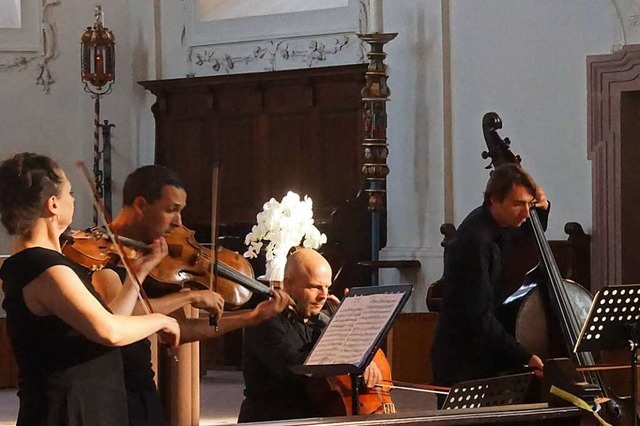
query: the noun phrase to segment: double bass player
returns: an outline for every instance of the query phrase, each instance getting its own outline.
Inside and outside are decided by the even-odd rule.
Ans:
[[[521,166],[514,164],[505,164],[496,168],[486,185],[483,204],[471,212],[460,225],[455,236],[447,245],[445,253],[443,281],[445,290],[436,337],[431,352],[435,385],[450,386],[458,382],[491,377],[526,366],[531,367],[538,378],[542,376],[543,363],[539,356],[528,352],[504,328],[495,315],[496,309],[502,301],[496,295],[502,279],[502,249],[508,240],[516,238],[527,238],[531,233],[526,223],[531,205],[535,204],[545,229],[548,217],[549,203],[542,189]],[[443,403],[445,398],[439,398],[439,408]]]

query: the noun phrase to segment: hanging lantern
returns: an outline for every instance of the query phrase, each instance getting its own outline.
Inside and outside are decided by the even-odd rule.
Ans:
[[[108,92],[115,79],[115,42],[113,33],[107,28],[103,26],[103,20],[104,16],[100,5],[95,7],[95,22],[93,27],[88,27],[81,37],[81,76],[82,80],[85,84],[85,89],[90,91],[89,84],[101,91]],[[106,84],[108,88],[103,89]]]

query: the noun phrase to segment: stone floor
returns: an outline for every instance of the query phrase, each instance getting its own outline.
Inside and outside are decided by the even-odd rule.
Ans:
[[[201,426],[208,426],[232,423],[236,421],[242,399],[243,381],[241,373],[237,371],[209,371],[207,375],[202,378],[201,395]],[[429,394],[413,392],[394,390],[391,394],[398,412],[435,409],[435,397]],[[0,426],[14,425],[18,408],[18,400],[15,394],[15,389],[0,389]]]

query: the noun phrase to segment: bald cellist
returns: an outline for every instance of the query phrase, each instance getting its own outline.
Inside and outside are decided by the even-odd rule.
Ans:
[[[309,393],[307,382],[308,378],[291,372],[289,366],[303,364],[326,324],[326,319],[321,318],[321,311],[330,296],[328,290],[332,283],[332,270],[326,259],[316,251],[309,249],[300,249],[288,257],[284,273],[283,290],[288,293],[295,303],[295,308],[291,307],[259,325],[247,328],[244,335],[242,368],[245,381],[244,399],[239,415],[238,422],[270,421],[321,416],[324,408],[315,405],[315,400]],[[366,387],[372,387],[381,381],[382,377],[379,369],[375,362],[371,362],[363,374]]]

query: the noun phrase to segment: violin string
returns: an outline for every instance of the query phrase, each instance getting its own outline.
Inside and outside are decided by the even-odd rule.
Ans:
[[[218,261],[216,265],[216,272],[221,274],[221,275],[234,281],[256,292],[261,293],[267,295],[271,295],[271,289],[265,285],[256,280],[241,274],[241,273],[224,263],[225,262]]]

